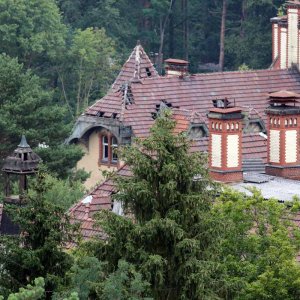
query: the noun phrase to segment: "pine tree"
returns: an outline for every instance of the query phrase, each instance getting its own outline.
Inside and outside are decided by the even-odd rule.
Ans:
[[[210,181],[206,166],[206,158],[201,154],[188,152],[190,143],[185,134],[175,135],[174,130],[176,124],[170,117],[170,112],[165,112],[157,120],[151,131],[151,135],[143,140],[137,140],[133,146],[123,149],[121,156],[130,167],[132,172],[132,177],[121,177],[116,179],[119,192],[114,199],[122,202],[127,213],[135,216],[126,218],[118,216],[106,211],[100,212],[99,223],[108,235],[108,240],[97,249],[100,259],[107,261],[112,272],[116,269],[119,259],[124,259],[130,263],[135,265],[137,269],[151,285],[153,299],[199,299],[205,297],[216,297],[216,291],[220,282],[217,275],[219,266],[216,262],[215,255],[221,228],[217,218],[212,215],[212,200],[217,191],[215,184]]]
[[[19,225],[21,232],[20,236],[0,236],[0,245],[6,245],[0,248],[0,294],[6,294],[17,291],[19,287],[24,287],[37,277],[41,277],[45,278],[46,299],[50,299],[53,292],[72,265],[72,260],[69,254],[65,250],[66,243],[73,240],[75,236],[75,228],[70,224],[68,215],[65,213],[63,208],[48,201],[47,198],[47,192],[52,185],[45,180],[45,172],[42,168],[38,174],[36,180],[24,200],[26,205],[17,207],[14,205],[7,209],[14,222]]]

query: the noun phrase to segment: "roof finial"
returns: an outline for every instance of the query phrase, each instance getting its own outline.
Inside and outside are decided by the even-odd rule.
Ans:
[[[141,44],[140,40],[137,40],[137,42],[136,46],[141,46]]]
[[[19,145],[18,146],[18,147],[23,148],[30,148],[30,147],[27,142],[25,135],[22,135],[22,137]]]

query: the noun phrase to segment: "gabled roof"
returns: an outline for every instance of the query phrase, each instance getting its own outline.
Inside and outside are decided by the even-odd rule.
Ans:
[[[138,82],[132,82],[130,86],[130,96],[133,101],[130,104],[124,105],[124,90],[119,90],[111,93],[104,97],[103,101],[99,101],[86,112],[86,115],[95,116],[102,112],[104,117],[111,117],[114,113],[116,118],[121,120],[127,126],[132,126],[134,135],[138,137],[145,137],[149,134],[150,129],[154,122],[153,114],[156,113],[157,106],[163,101],[171,105],[174,110],[187,111],[195,113],[203,120],[207,123],[206,113],[213,107],[213,100],[227,98],[237,106],[241,107],[244,112],[248,114],[248,118],[261,118],[266,121],[265,109],[268,105],[268,94],[280,90],[288,90],[295,93],[300,93],[300,75],[298,71],[294,69],[288,70],[266,70],[235,72],[230,72],[199,74],[188,76],[181,78],[179,76],[169,77],[164,77],[146,78]],[[266,156],[266,141],[257,134],[252,135],[246,134],[244,140],[248,139],[250,143],[255,141],[257,148],[255,149],[251,146],[243,145],[243,153],[247,158],[251,155],[262,158],[265,162]],[[206,142],[203,138],[200,144],[197,140],[198,149],[206,149]],[[195,145],[192,145],[196,152]]]
[[[154,67],[150,59],[140,44],[138,44],[133,50],[127,61],[126,61],[108,93],[101,99],[97,101],[90,107],[86,110],[85,114],[90,115],[98,115],[102,112],[104,117],[111,117],[113,113],[117,114],[117,118],[120,118],[124,109],[126,105],[126,99],[131,91],[130,86],[132,82],[137,82],[144,79],[149,78],[155,78],[159,77],[158,73]]]
[[[93,215],[103,209],[107,210],[111,210],[113,206],[112,195],[117,192],[116,186],[113,180],[109,178],[97,187],[84,198],[79,202],[74,205],[69,211],[72,223],[80,223],[80,230],[83,238],[86,239],[97,236],[104,239],[105,235],[101,229],[95,224],[95,220],[93,219]],[[118,175],[123,176],[130,176],[131,174],[128,166],[124,166],[118,170]],[[88,199],[88,201],[85,200]]]
[[[268,104],[266,94],[272,92],[284,89],[298,93],[300,92],[300,73],[296,70],[261,70],[257,71],[237,72],[210,73],[208,74],[199,74],[181,78],[177,76],[171,77],[161,77],[143,80],[141,83],[132,83],[131,90],[134,100],[134,104],[128,106],[124,115],[124,123],[133,127],[133,131],[136,136],[141,137],[148,136],[150,128],[154,121],[151,117],[151,113],[155,110],[155,106],[163,100],[172,104],[173,107],[177,107],[188,110],[195,111],[206,119],[206,115],[209,109],[213,107],[212,101],[216,99],[224,99],[226,96],[230,102],[235,102],[235,105],[245,110],[249,110],[249,106],[255,108],[257,112],[265,118],[264,112]],[[98,109],[105,109],[105,107],[98,107]],[[110,103],[105,103],[106,108]]]
[[[159,76],[150,59],[139,42],[138,43],[132,52],[128,59],[123,66],[120,72],[112,86],[112,90],[118,90],[122,84],[133,81],[137,81],[146,78],[151,78]]]
[[[158,77],[145,79],[140,82],[136,82],[131,83],[130,90],[133,100],[133,104],[127,106],[124,115],[124,123],[133,126],[135,136],[144,136],[148,134],[150,127],[154,121],[151,117],[151,113],[155,112],[155,107],[163,100],[178,108],[195,111],[201,115],[205,116],[209,109],[213,107],[212,100],[227,98],[238,106],[247,110],[251,107],[255,108],[259,114],[263,115],[267,105],[267,94],[273,92],[285,89],[296,93],[300,93],[300,75],[298,71],[294,70],[267,70],[236,72],[230,72],[199,74],[188,76],[183,78],[177,77]],[[98,102],[87,110],[86,115],[96,116],[99,112],[103,112],[105,116],[109,117],[113,113],[120,114],[120,104],[122,101],[123,94],[120,90],[106,96],[103,100]]]

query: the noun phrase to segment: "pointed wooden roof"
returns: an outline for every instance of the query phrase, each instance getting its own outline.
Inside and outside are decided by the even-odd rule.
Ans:
[[[151,78],[159,76],[150,59],[139,42],[134,49],[128,59],[123,66],[120,72],[112,86],[112,90],[118,90],[122,84],[132,81],[138,81],[145,78]]]

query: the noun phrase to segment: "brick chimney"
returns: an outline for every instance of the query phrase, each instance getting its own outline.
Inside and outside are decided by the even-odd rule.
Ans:
[[[300,54],[299,56],[300,48],[300,29],[299,31],[298,26],[300,15],[300,1],[287,1],[286,4],[287,15],[283,16],[279,16],[271,19],[272,27],[272,50],[273,68],[278,69],[283,69],[290,68],[294,64],[300,65]]]
[[[210,109],[208,114],[209,122],[209,165],[211,177],[216,181],[227,182],[237,182],[243,180],[242,165],[242,111],[240,108],[234,107],[228,108],[226,104],[227,99],[222,100],[214,100],[215,108]]]
[[[300,96],[299,94],[294,93],[287,91],[281,91],[269,94],[269,102],[270,106],[266,109],[266,113],[268,116],[268,162],[266,168],[266,173],[270,175],[283,177],[293,179],[300,180],[300,157],[299,153],[300,145],[300,140],[299,136],[300,128],[300,107],[296,105]]]
[[[165,70],[166,76],[184,76],[188,74],[188,68],[189,62],[184,60],[178,59],[174,59],[170,58],[166,60],[165,61]]]

